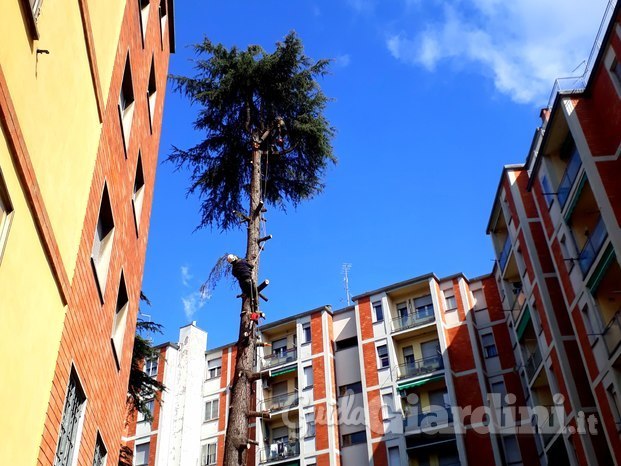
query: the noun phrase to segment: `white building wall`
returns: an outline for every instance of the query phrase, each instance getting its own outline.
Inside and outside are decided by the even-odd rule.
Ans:
[[[174,466],[198,465],[200,454],[200,445],[203,408],[202,386],[205,367],[205,350],[207,343],[207,333],[196,327],[194,323],[180,329],[179,348],[178,355],[176,384],[176,393],[171,436],[167,465]]]
[[[155,466],[164,466],[168,464],[168,457],[171,440],[175,403],[177,392],[177,387],[175,383],[177,378],[178,358],[178,350],[170,345],[166,351],[165,361],[163,361],[164,367],[164,372],[163,383],[167,389],[162,392],[160,410]]]

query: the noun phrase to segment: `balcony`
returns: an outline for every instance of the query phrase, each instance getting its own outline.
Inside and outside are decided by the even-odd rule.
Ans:
[[[288,459],[296,457],[300,455],[300,445],[298,441],[290,441],[284,442],[272,443],[265,448],[259,451],[259,463],[264,464]]]
[[[525,368],[528,380],[531,381],[540,366],[542,362],[542,358],[541,353],[538,347],[536,347],[534,352],[530,355],[525,364]]]
[[[298,406],[299,402],[299,396],[297,392],[290,392],[265,399],[262,403],[264,409],[274,412],[275,411],[287,410]]]
[[[568,163],[558,188],[557,192],[557,196],[561,209],[564,207],[568,199],[572,187],[576,179],[581,166],[580,154],[574,146],[573,152]]]
[[[450,406],[446,406],[443,408],[439,407],[435,407],[436,409],[426,412],[416,413],[416,414],[405,417],[403,421],[403,429],[405,433],[410,433],[416,431],[432,428],[438,429],[442,426],[450,425],[453,421],[453,414]]]
[[[621,342],[621,309],[616,312],[616,313],[611,320],[606,326],[603,332],[603,338],[605,343],[610,357],[617,348]]]
[[[431,323],[435,321],[435,316],[432,308],[426,308],[423,310],[417,310],[404,316],[398,317],[391,321],[393,333]]]
[[[275,351],[271,354],[264,357],[262,367],[263,370],[273,368],[277,366],[293,362],[297,360],[297,348],[290,348],[290,349]]]
[[[416,377],[444,369],[442,355],[435,355],[430,357],[420,359],[407,362],[398,366],[398,374],[397,379],[400,380]]]
[[[504,270],[508,260],[512,245],[511,242],[509,235],[508,234],[502,249],[498,260],[501,273]]]
[[[587,275],[607,237],[607,232],[602,218],[600,217],[597,224],[578,256],[578,260],[580,268],[584,276]]]

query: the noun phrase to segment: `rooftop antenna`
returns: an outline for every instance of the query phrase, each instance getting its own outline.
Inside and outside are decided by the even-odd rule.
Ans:
[[[352,264],[350,263],[343,263],[342,266],[342,272],[344,276],[343,280],[346,294],[347,306],[351,305],[351,298],[349,288],[349,280],[348,275],[350,268],[351,270]]]

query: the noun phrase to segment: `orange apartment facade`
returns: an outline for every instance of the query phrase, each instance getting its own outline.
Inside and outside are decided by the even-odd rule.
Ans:
[[[2,308],[2,332],[13,333],[8,355],[17,350],[31,373],[10,369],[3,373],[4,386],[0,395],[6,408],[4,420],[0,425],[5,440],[0,450],[1,464],[96,465],[117,464],[125,420],[127,389],[146,249],[170,53],[174,51],[174,6],[172,0],[47,2],[39,1],[9,2],[0,25],[0,119],[2,134],[0,149],[0,238],[3,304],[9,304],[10,310]],[[32,359],[40,359],[39,370],[33,371]]]

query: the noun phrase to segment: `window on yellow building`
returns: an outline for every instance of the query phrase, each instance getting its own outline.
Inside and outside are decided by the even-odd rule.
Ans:
[[[9,197],[8,192],[1,171],[0,172],[0,260],[1,262],[5,244],[6,244],[10,225],[14,210]]]

